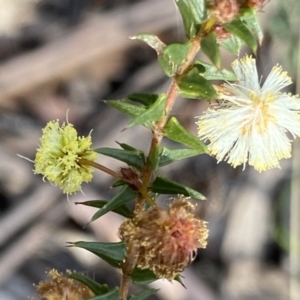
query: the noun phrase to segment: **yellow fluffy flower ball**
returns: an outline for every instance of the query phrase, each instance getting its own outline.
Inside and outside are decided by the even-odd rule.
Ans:
[[[41,174],[56,186],[58,186],[62,189],[63,193],[70,194],[74,193],[81,189],[81,184],[84,182],[91,182],[93,175],[93,169],[90,164],[97,158],[97,153],[90,149],[91,143],[91,136],[83,137],[79,137],[72,124],[68,123],[64,123],[60,127],[58,120],[54,121],[50,121],[43,130],[43,134],[40,140],[40,146],[37,151],[34,163],[35,167],[34,172],[37,174]]]

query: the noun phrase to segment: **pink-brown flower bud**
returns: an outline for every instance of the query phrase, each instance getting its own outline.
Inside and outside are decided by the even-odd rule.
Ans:
[[[229,23],[234,20],[237,15],[239,12],[239,7],[240,9],[239,3],[235,0],[213,0],[211,6],[211,10],[212,16],[217,20],[215,21],[219,24]]]
[[[149,269],[153,271],[158,278],[165,278],[171,280],[185,268],[194,258],[198,248],[205,248],[207,244],[208,230],[205,222],[196,218],[193,212],[195,207],[184,196],[178,196],[173,201],[168,210],[154,207],[142,212],[131,219],[127,219],[120,227],[120,238],[125,241],[130,249],[135,249],[136,253],[136,266],[142,269]]]

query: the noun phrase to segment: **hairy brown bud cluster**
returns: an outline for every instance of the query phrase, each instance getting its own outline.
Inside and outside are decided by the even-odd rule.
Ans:
[[[212,16],[216,19],[216,23],[219,24],[229,23],[233,21],[239,12],[240,5],[239,4],[237,0],[212,0],[210,4],[210,9]]]
[[[75,280],[71,279],[54,269],[50,271],[49,270],[48,275],[51,279],[51,281],[43,281],[39,283],[36,287],[37,293],[41,296],[43,300],[87,300],[95,295],[84,285]]]
[[[171,280],[185,268],[194,258],[198,248],[205,248],[207,244],[208,230],[205,222],[196,218],[193,212],[195,207],[184,196],[179,196],[175,198],[167,211],[156,207],[142,212],[131,219],[127,219],[120,227],[120,236],[122,240],[126,242],[129,249],[134,249],[136,257],[136,266],[142,269],[149,269],[153,271],[158,278],[165,278]]]

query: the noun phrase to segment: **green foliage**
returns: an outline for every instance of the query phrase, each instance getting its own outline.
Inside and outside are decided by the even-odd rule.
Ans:
[[[119,289],[120,288],[116,287],[105,294],[88,299],[91,300],[117,300],[121,299],[119,297]]]
[[[130,149],[126,146],[127,150],[103,147],[104,148],[98,148],[93,150],[96,151],[96,152],[119,160],[124,162],[131,166],[136,167],[134,168],[140,169],[144,166],[145,162],[145,159],[144,154],[142,151],[132,148]]]
[[[147,107],[148,107],[153,104],[157,99],[160,96],[156,94],[138,93],[134,93],[129,95],[124,99],[131,101],[139,103]]]
[[[212,31],[208,34],[204,36],[201,40],[201,49],[203,52],[211,61],[217,68],[220,68],[221,58],[220,56],[219,45],[217,42],[216,33]],[[204,77],[207,79],[209,78]]]
[[[132,167],[125,170],[135,170],[138,184],[134,184],[122,173],[118,174],[106,169],[108,173],[114,176],[116,180],[111,187],[123,186],[111,200],[93,200],[76,203],[83,205],[98,208],[97,212],[92,216],[91,222],[99,218],[108,212],[114,212],[126,218],[132,218],[139,210],[132,211],[127,207],[128,203],[137,199],[142,200],[137,204],[145,205],[144,201],[148,200],[147,205],[151,205],[150,197],[155,199],[159,194],[182,195],[200,200],[207,199],[200,192],[157,174],[160,168],[177,161],[209,152],[204,143],[182,126],[175,117],[169,118],[174,98],[181,96],[189,99],[210,100],[217,99],[218,95],[211,80],[233,81],[237,79],[234,72],[221,68],[220,46],[237,55],[245,42],[256,53],[258,44],[262,41],[263,35],[254,9],[242,8],[236,18],[232,22],[224,24],[216,24],[215,20],[208,11],[206,0],[174,0],[182,16],[185,33],[188,39],[186,42],[165,45],[155,34],[142,33],[131,38],[142,41],[155,50],[158,56],[158,62],[164,73],[172,79],[172,84],[167,94],[131,93],[122,100],[105,100],[106,104],[130,117],[129,123],[125,129],[138,125],[142,125],[152,130],[153,136],[150,150],[148,155],[132,146],[124,143],[118,143],[121,149],[103,147],[95,149],[97,153],[114,158]],[[73,243],[69,243],[69,247],[78,247],[93,253],[114,267],[121,268],[125,272],[122,266],[127,254],[125,242],[113,243],[89,242],[80,241]],[[79,281],[91,289],[95,295],[91,300],[119,300],[119,288],[109,289],[107,285],[102,285],[87,277],[74,273],[69,277]],[[142,270],[134,266],[128,275],[134,283],[147,284],[158,279],[151,270]],[[147,289],[137,294],[128,296],[127,300],[143,300],[155,293],[156,289]],[[161,140],[162,136],[178,143],[175,149],[161,148]],[[222,27],[230,33],[230,37],[220,40],[215,29],[216,25]],[[199,47],[212,63],[207,63],[195,59]],[[174,279],[182,284],[180,274]],[[129,257],[135,255],[128,252]]]
[[[143,94],[134,94],[122,100],[109,100],[103,101],[108,105],[124,113],[132,118],[131,122],[127,126],[127,128],[140,124],[150,128],[152,127],[153,123],[163,117],[165,113],[164,108],[165,107],[166,95],[162,94],[156,98],[156,95],[150,94],[151,95]],[[145,107],[145,103],[150,103],[148,102],[153,102]],[[140,103],[144,104],[142,107]],[[130,102],[136,102],[134,104]],[[154,102],[154,97],[156,100]]]
[[[193,43],[189,42],[184,44],[179,44],[175,43],[165,47],[161,55],[158,56],[158,61],[161,67],[165,73],[168,77],[173,77],[178,71],[180,67],[184,62],[191,48],[192,44]]]
[[[201,28],[200,24],[202,24],[207,18],[206,1],[204,0],[191,0],[187,1],[181,0],[175,0],[175,2],[181,14],[185,31],[187,38],[191,38],[195,37]]]
[[[205,151],[194,149],[169,149],[164,147],[161,152],[160,155],[159,166],[162,167],[170,164],[176,161],[178,161],[187,158],[199,155],[206,152],[203,152]]]
[[[199,200],[206,200],[205,196],[195,190],[192,189],[186,186],[158,175],[152,184],[151,191],[155,193],[162,194],[171,194],[176,195],[180,194],[188,197],[192,197]]]
[[[263,39],[263,33],[260,24],[259,24],[255,9],[247,8],[243,8],[245,9],[241,9],[241,20],[243,20],[246,24],[249,29],[252,33],[258,40],[259,44],[261,44]]]
[[[121,188],[121,190],[117,194],[93,215],[91,221],[94,221],[105,214],[110,211],[112,211],[116,212],[116,209],[124,209],[124,205],[129,202],[136,199],[137,193],[130,188],[130,187],[126,185]]]
[[[192,134],[183,127],[175,117],[171,117],[164,128],[164,135],[168,138],[172,140],[190,147],[201,152],[202,153],[206,152],[206,148],[205,144]]]
[[[142,33],[132,37],[131,38],[131,39],[135,39],[143,41],[156,51],[159,56],[162,52],[165,46],[165,44],[156,36],[152,34],[146,33]]]
[[[135,295],[130,295],[132,296],[128,299],[131,300],[143,300],[150,296],[154,294],[159,290],[156,289],[149,289],[145,290]]]
[[[239,55],[241,49],[243,45],[244,44],[242,40],[236,36],[233,35],[227,38],[222,40],[220,43],[221,46],[231,53],[235,55]]]
[[[216,80],[233,81],[237,79],[235,74],[233,72],[226,69],[219,69],[215,66],[208,64],[199,60],[196,60],[195,62],[195,66],[199,69],[197,70],[202,70],[198,67],[201,67],[203,71],[201,72],[204,77],[208,80]]]
[[[209,100],[213,99],[217,97],[217,94],[213,87],[211,83],[201,75],[200,75],[199,71],[196,66],[195,68],[194,66],[187,74],[182,75],[179,79],[177,83],[180,90],[179,94],[183,97],[191,99],[200,99]]]
[[[243,20],[242,18],[236,18],[235,20],[230,23],[225,24],[224,27],[227,31],[231,33],[238,38],[247,44],[252,50],[252,51],[256,53],[257,49],[257,42],[254,36],[250,30],[247,26],[247,25]]]
[[[166,96],[165,94],[161,94],[155,102],[145,109],[145,111],[140,114],[132,119],[132,120],[127,127],[127,128],[140,124],[147,126],[148,123],[152,124],[156,121],[163,117],[165,113],[164,108],[165,108]]]
[[[88,200],[90,201],[81,202],[77,202],[74,204],[79,204],[83,205],[102,209],[105,205],[108,205],[109,201],[103,200]],[[127,218],[129,218],[133,217],[133,212],[128,208],[126,204],[122,204],[124,205],[119,206],[114,209],[110,210],[111,211]],[[122,183],[125,184],[125,182]]]
[[[75,243],[68,242],[68,246],[71,247],[75,247],[82,248],[90,252],[91,252],[101,258],[114,267],[119,268],[120,268],[126,254],[126,244],[123,242],[112,243],[90,242],[79,241],[77,242],[73,242]]]
[[[109,289],[106,283],[102,285],[88,277],[81,274],[76,273],[72,273],[67,277],[69,277],[80,282],[86,286],[96,295],[102,295],[108,292],[109,290]]]

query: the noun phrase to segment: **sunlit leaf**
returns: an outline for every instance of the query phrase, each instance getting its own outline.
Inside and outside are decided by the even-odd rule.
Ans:
[[[68,242],[70,248],[71,247],[75,247],[82,248],[92,253],[101,258],[107,262],[114,267],[118,267],[117,268],[121,267],[122,261],[124,260],[126,252],[126,245],[124,242],[112,243],[90,242],[79,241],[77,242],[73,242],[75,243]]]
[[[109,290],[108,285],[106,284],[100,284],[92,279],[86,276],[76,273],[72,273],[67,277],[69,277],[80,282],[86,286],[96,295],[102,295],[108,292]]]
[[[171,117],[167,123],[163,130],[165,136],[170,139],[172,140],[188,146],[199,151],[203,153],[206,152],[206,147],[204,143],[198,138],[185,129],[179,122],[175,117]]]
[[[94,149],[95,152],[111,157],[124,162],[129,165],[135,167],[139,169],[143,167],[145,163],[145,159],[144,154],[142,151],[136,150],[125,150],[112,148],[105,147],[101,148]]]
[[[201,99],[210,100],[216,98],[217,94],[212,85],[209,81],[202,76],[200,75],[199,70],[195,67],[194,67],[186,74],[180,77],[177,83],[178,83],[179,90],[180,88],[179,94],[183,97],[191,99]]]
[[[150,106],[142,113],[131,121],[127,127],[128,128],[139,124],[148,125],[146,124],[152,123],[158,120],[164,116],[165,112],[165,108],[166,96],[165,94],[161,94],[155,102]]]
[[[220,68],[220,61],[221,63],[220,56],[219,45],[217,42],[216,35],[217,34],[213,31],[202,37],[201,42],[201,49],[203,52],[211,61],[217,68]]]
[[[158,175],[152,184],[151,190],[155,193],[164,194],[174,194],[176,195],[180,194],[185,196],[189,196],[199,200],[204,200],[207,198],[195,190],[192,189],[184,185],[180,184],[176,182]]]
[[[114,211],[118,208],[123,206],[125,204],[135,199],[137,195],[137,193],[127,186],[127,185],[122,187],[118,194],[115,196],[110,200],[100,209],[94,214],[91,220],[92,221],[94,221],[105,214],[110,211]]]

